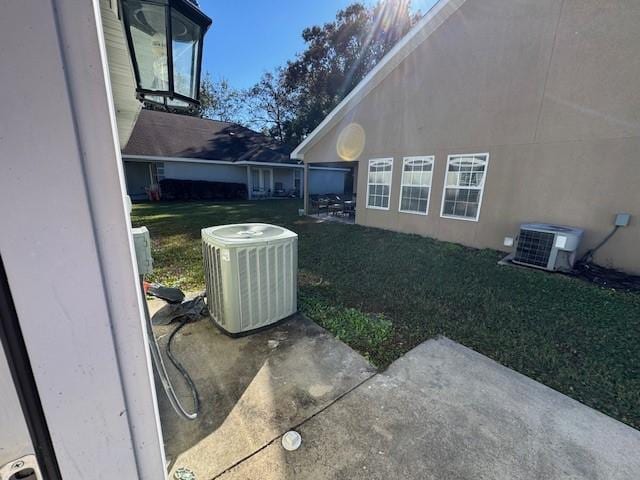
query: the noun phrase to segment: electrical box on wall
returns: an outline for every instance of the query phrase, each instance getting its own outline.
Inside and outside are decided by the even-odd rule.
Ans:
[[[134,228],[132,229],[135,251],[139,274],[142,275],[152,273],[153,269],[153,262],[151,252],[151,245],[149,232],[147,228],[143,226],[144,227]]]
[[[625,227],[629,225],[631,215],[627,213],[619,213],[616,215],[615,222],[615,226],[621,227]]]

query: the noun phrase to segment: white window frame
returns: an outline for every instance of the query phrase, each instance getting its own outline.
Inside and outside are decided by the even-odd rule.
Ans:
[[[399,196],[398,211],[402,213],[418,215],[427,216],[429,211],[433,180],[433,176],[435,165],[435,155],[428,155],[426,156],[411,156],[403,157],[401,179]],[[405,166],[408,161],[412,161],[417,160],[430,161],[431,165],[431,177],[428,185],[418,185],[423,188],[428,187],[429,189],[427,199],[426,212],[407,210],[401,209],[402,203],[403,188],[406,186],[409,187],[414,187],[417,185],[405,184]]]
[[[392,190],[393,174],[393,167],[394,161],[393,157],[385,157],[383,158],[377,158],[369,159],[368,163],[367,174],[367,185],[366,202],[365,204],[367,209],[384,210],[388,211],[390,208]],[[369,181],[370,170],[372,163],[377,161],[389,161],[391,167],[388,186],[389,188],[389,195],[388,206],[386,207],[375,206],[369,205],[369,200],[370,186],[372,185]],[[374,184],[377,185],[386,185],[384,184]]]
[[[450,219],[467,221],[478,222],[481,210],[482,203],[486,180],[488,172],[489,160],[490,154],[486,152],[484,153],[468,153],[448,155],[446,167],[444,176],[441,206],[440,217]],[[447,178],[450,164],[452,160],[460,157],[485,157],[485,169],[481,185],[477,187],[464,186],[447,187]],[[466,217],[447,214],[444,214],[444,208],[447,188],[451,188],[473,190],[479,190],[478,207],[475,217]]]

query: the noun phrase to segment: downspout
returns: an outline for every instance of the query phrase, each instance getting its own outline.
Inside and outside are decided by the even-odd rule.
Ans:
[[[309,215],[309,196],[308,192],[309,170],[309,165],[305,161],[304,166],[304,183],[303,181],[304,209],[305,215]]]
[[[252,198],[252,194],[251,175],[250,166],[248,166],[246,167],[247,173],[247,182],[248,196],[248,200],[251,200]]]

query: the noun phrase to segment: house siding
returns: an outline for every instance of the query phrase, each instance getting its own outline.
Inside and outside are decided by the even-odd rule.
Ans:
[[[598,243],[611,230],[615,213],[626,211],[634,216],[631,225],[620,230],[596,255],[596,262],[632,272],[640,272],[640,253],[636,247],[640,234],[640,160],[637,155],[640,150],[640,57],[636,51],[640,41],[640,3],[632,1],[560,0],[467,0],[458,10],[343,118],[337,125],[304,152],[305,163],[336,162],[336,141],[341,130],[352,121],[360,124],[366,133],[366,144],[358,160],[358,191],[363,193],[357,207],[356,223],[404,232],[416,233],[473,247],[502,249],[503,236],[516,234],[519,223],[534,221],[575,225],[586,229],[582,252]],[[478,223],[439,217],[447,155],[489,152],[490,158]],[[436,155],[430,205],[427,217],[398,212],[402,157],[411,155]],[[366,209],[367,160],[380,157],[394,157],[390,210],[386,211]]]
[[[247,175],[245,166],[240,166],[216,164],[177,162],[164,162],[164,177],[167,178],[189,180],[215,181],[220,182],[238,183],[247,184]]]
[[[162,178],[172,179],[212,181],[244,184],[251,190],[250,177],[248,186],[247,168],[258,168],[271,170],[273,174],[273,187],[277,181],[281,183],[286,192],[295,190],[294,171],[299,171],[299,178],[302,179],[302,169],[297,167],[278,167],[266,165],[240,165],[213,163],[207,163],[201,160],[197,162],[165,160],[161,158],[139,156],[134,159],[124,156],[125,175],[128,194],[135,199],[145,198],[145,189],[151,182],[151,174],[147,173],[150,164],[161,164],[163,168]],[[344,193],[345,171],[333,169],[324,171],[314,168],[312,175],[313,180],[311,193],[333,193],[340,194]]]

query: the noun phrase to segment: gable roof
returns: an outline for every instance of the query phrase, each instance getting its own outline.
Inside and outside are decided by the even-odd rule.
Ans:
[[[291,153],[291,159],[303,160],[305,152],[334,127],[354,107],[369,93],[411,53],[456,11],[464,4],[466,0],[439,0],[418,22],[381,60],[300,144]]]
[[[237,124],[183,115],[145,109],[141,111],[129,140],[123,151],[123,155],[156,157],[185,158],[234,162],[256,162],[294,164],[299,163],[289,158],[290,148],[279,144],[269,137]]]

